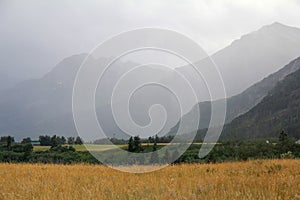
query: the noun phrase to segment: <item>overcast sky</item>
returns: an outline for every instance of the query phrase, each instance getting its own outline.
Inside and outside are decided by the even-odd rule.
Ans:
[[[33,0],[0,0],[0,66],[2,71],[8,71],[12,69],[20,70],[25,73],[37,76],[46,72],[62,59],[71,55],[89,51],[100,42],[111,36],[123,31],[141,27],[159,27],[172,29],[185,34],[189,36],[201,45],[210,54],[224,47],[242,35],[258,29],[262,26],[278,21],[287,25],[300,27],[300,3],[296,0],[227,0],[220,1],[216,0],[186,0],[182,1],[168,0],[154,0],[148,1],[134,0],[91,0],[87,1],[69,0],[53,0],[49,1]]]

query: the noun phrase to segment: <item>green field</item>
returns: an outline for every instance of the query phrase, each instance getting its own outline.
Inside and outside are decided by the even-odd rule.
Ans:
[[[83,145],[72,145],[76,150],[77,151],[87,151],[87,147],[90,151],[101,151],[110,150],[116,148],[116,146],[123,147],[125,146],[123,145],[102,145],[90,144],[87,144]],[[50,146],[34,146],[34,151],[45,151],[50,149]],[[67,146],[69,145],[65,145],[63,146]]]

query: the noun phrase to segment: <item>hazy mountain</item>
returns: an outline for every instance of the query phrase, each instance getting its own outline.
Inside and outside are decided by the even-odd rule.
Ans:
[[[66,58],[51,71],[41,78],[25,81],[8,90],[0,92],[0,131],[1,135],[11,134],[18,138],[29,136],[35,137],[41,134],[51,134],[76,135],[72,114],[72,91],[75,76],[86,54]],[[243,37],[226,48],[213,55],[213,58],[218,65],[224,77],[227,91],[232,94],[277,70],[294,57],[300,54],[300,44],[299,29],[289,27],[276,23]],[[156,103],[164,106],[169,117],[162,131],[168,130],[178,122],[181,112],[178,108],[177,98],[152,85],[144,91],[135,93],[133,98],[130,102],[131,116],[137,125],[145,126],[150,123],[149,108]],[[119,61],[115,63],[113,67],[107,71],[108,75],[103,78],[96,95],[96,103],[98,118],[105,131],[117,136],[124,136],[114,121],[111,111],[110,104],[111,92],[115,84],[123,74],[134,67],[136,63]],[[229,121],[238,115],[244,113],[258,103],[275,84],[279,80],[294,70],[287,69],[272,78],[267,79],[249,89],[242,94],[230,99],[227,107],[233,107],[229,110],[227,120]],[[158,74],[150,67],[141,75],[134,79],[143,80],[153,76],[161,83],[172,83],[180,89],[182,85],[174,75],[174,70],[160,70]],[[191,65],[176,69],[184,75],[201,93],[200,99],[206,99],[208,93],[203,88],[204,82],[200,80],[191,69]],[[210,102],[201,103],[202,127],[205,127],[205,118],[209,120]],[[89,58],[94,67],[108,59],[102,58]],[[154,117],[157,121],[162,121],[162,116],[158,111]],[[201,60],[199,66],[208,67],[207,60]],[[120,97],[118,105],[122,105],[124,99]],[[194,117],[187,117],[191,121]],[[185,108],[185,113],[189,110]]]
[[[50,72],[40,79],[35,79],[22,82],[18,84],[14,87],[1,93],[0,106],[0,124],[1,134],[11,134],[22,137],[26,135],[35,136],[42,133],[46,133],[49,131],[48,126],[43,122],[52,119],[58,121],[57,117],[71,112],[71,99],[73,83],[76,73],[79,67],[86,55],[78,55],[65,59],[60,63]],[[54,133],[64,126],[56,126],[54,122]]]
[[[233,97],[227,98],[227,110],[226,123],[230,122],[234,118],[246,112],[262,100],[269,90],[273,88],[276,83],[287,75],[295,71],[297,68],[296,66],[288,65],[284,69],[277,71],[283,66],[300,55],[300,29],[286,26],[279,23],[273,23],[247,35],[241,37],[241,39],[234,41],[231,45],[212,55],[212,58],[219,68],[223,78],[227,95]],[[186,132],[195,131],[190,129],[189,124],[193,123],[194,117],[199,107],[200,110],[201,120],[199,124],[200,129],[208,127],[210,116],[211,103],[206,99],[209,99],[204,84],[196,84],[199,78],[194,70],[190,65],[177,69],[196,85],[195,90],[204,91],[200,97],[203,101],[197,105],[181,118],[186,126]],[[206,60],[201,60],[199,65],[205,67]],[[170,132],[175,132],[178,127],[178,123]],[[218,100],[216,100],[214,105],[218,105]],[[235,96],[237,92],[242,92]]]
[[[218,67],[222,76],[225,86],[226,92],[228,97],[239,94],[254,84],[258,82],[267,76],[279,70],[283,66],[300,55],[300,29],[298,28],[290,27],[276,22],[270,25],[265,26],[256,31],[243,36],[239,39],[234,41],[227,47],[212,55],[211,57]],[[186,76],[189,81],[197,83],[200,77],[196,75],[198,73],[190,66],[186,66],[176,69]],[[205,68],[208,62],[205,59],[199,62],[200,67],[201,65],[200,72],[202,67]],[[199,84],[195,89],[200,91],[205,90],[203,85]],[[210,100],[207,96],[203,95],[199,99]]]
[[[11,38],[9,40],[3,41],[3,38],[1,38],[0,57],[1,62],[0,63],[0,91],[12,88],[17,84],[21,82],[26,80],[38,78],[44,75],[45,73],[50,71],[53,67],[50,63],[56,62],[52,59],[59,59],[56,57],[52,54],[47,59],[45,52],[40,52],[40,55],[34,55],[29,46],[26,48]],[[37,65],[33,65],[34,62]]]
[[[65,59],[61,62],[51,71],[41,78],[21,82],[11,89],[4,91],[0,93],[0,131],[1,135],[5,135],[9,134],[13,135],[18,139],[28,136],[35,137],[41,134],[55,134],[68,136],[72,135],[76,135],[76,131],[73,119],[72,110],[72,93],[75,77],[80,66],[87,55],[83,54],[69,57]],[[105,72],[109,75],[102,77],[96,92],[96,105],[98,118],[101,125],[105,132],[111,137],[115,136],[122,137],[126,137],[114,121],[110,105],[113,88],[123,74],[137,65],[136,63],[117,61]],[[132,108],[130,109],[133,120],[140,125],[145,125],[149,123],[150,119],[148,115],[148,110],[153,104],[158,103],[162,104],[170,114],[174,116],[174,121],[166,123],[165,131],[169,130],[176,122],[180,116],[173,112],[172,99],[163,91],[159,91],[159,88],[151,87],[148,90],[141,93],[136,92],[131,101]],[[145,75],[141,75],[137,78],[142,80],[149,76],[155,76],[159,79],[165,78],[170,71],[160,71],[160,75],[150,74],[155,72],[150,67]],[[102,58],[96,59],[89,57],[90,67],[96,67],[108,59]],[[126,103],[126,99],[121,98],[117,100],[122,104]]]
[[[286,130],[290,136],[300,138],[300,99],[300,57],[298,59],[290,63],[290,66],[299,70],[287,76],[274,87],[262,101],[249,111],[235,119],[223,129],[222,137],[247,138],[255,138],[278,137],[278,135],[282,130]]]
[[[226,123],[232,122],[231,121],[240,115],[245,113],[260,102],[268,93],[272,89],[274,88],[277,83],[283,79],[288,75],[300,69],[299,59],[296,59],[278,71],[270,75],[259,82],[250,87],[239,95],[236,95],[227,99]],[[199,129],[203,129],[208,127],[210,121],[211,113],[211,102],[202,102],[197,105],[201,113],[202,118],[199,124]],[[193,108],[189,113],[185,115],[181,118],[186,126],[185,128],[186,132],[190,132],[195,130],[189,130],[189,124],[191,124],[197,109]],[[216,105],[220,104],[221,99],[213,102],[215,106]],[[172,128],[171,132],[175,132],[178,127],[178,123],[174,128]],[[218,124],[212,124],[212,126],[218,126]]]
[[[255,83],[261,80],[268,75],[275,72],[287,63],[300,55],[300,29],[291,27],[279,23],[276,23],[266,26],[257,31],[241,37],[241,39],[233,42],[230,46],[212,56],[213,59],[219,67],[223,78],[228,97],[241,92]]]

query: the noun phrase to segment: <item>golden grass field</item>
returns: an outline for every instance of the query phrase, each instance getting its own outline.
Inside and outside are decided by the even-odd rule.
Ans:
[[[116,171],[105,166],[95,165],[55,165],[33,164],[0,164],[0,199],[113,199],[231,199],[300,199],[300,160],[267,160],[265,161],[257,160],[255,161],[240,162],[217,164],[189,164],[171,166],[155,172],[143,174],[129,174]]]

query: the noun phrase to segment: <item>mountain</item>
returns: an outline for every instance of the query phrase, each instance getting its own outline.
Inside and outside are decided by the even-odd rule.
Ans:
[[[228,46],[212,55],[211,58],[219,69],[223,79],[227,95],[229,97],[239,94],[254,84],[271,74],[277,71],[283,66],[300,55],[300,29],[298,28],[290,27],[277,22],[263,27],[258,30],[245,35],[239,39],[234,41]],[[189,65],[178,68],[177,70],[186,76],[189,81],[196,83],[202,77],[196,76],[197,72]],[[205,58],[198,63],[202,68],[209,67]],[[199,86],[194,89],[200,91],[204,90],[205,85],[199,84]],[[204,101],[211,100],[206,96],[199,97]]]
[[[20,83],[10,89],[0,92],[0,135],[13,135],[18,139],[28,136],[35,137],[41,134],[55,134],[68,136],[76,134],[72,113],[72,91],[75,77],[80,65],[86,57],[86,53],[69,57],[60,62],[54,69],[39,79],[28,80]],[[300,46],[299,29],[277,24],[273,24],[249,34],[234,42],[228,47],[216,53],[213,57],[223,74],[227,91],[232,94],[241,90],[234,87],[251,84],[278,69],[290,60],[300,54]],[[178,109],[177,98],[154,86],[150,86],[147,90],[135,93],[133,100],[130,100],[131,116],[138,125],[143,126],[152,122],[148,112],[151,106],[157,104],[163,105],[169,117],[162,130],[167,131],[177,123],[182,113]],[[97,115],[105,130],[112,136],[124,137],[124,135],[115,122],[111,112],[110,102],[111,92],[115,84],[123,74],[134,67],[136,63],[119,61],[114,64],[113,68],[107,71],[109,75],[104,77],[97,91],[96,98]],[[233,108],[228,115],[228,122],[236,116],[249,110],[261,100],[277,81],[293,71],[290,69],[258,86],[229,101]],[[163,84],[168,83],[173,83],[180,89],[182,85],[174,74],[175,70],[183,74],[190,82],[194,82],[195,89],[203,92],[203,85],[199,84],[199,79],[188,65],[174,70],[160,70],[158,74],[152,67],[148,68],[142,76],[135,76],[135,79],[144,80],[153,77]],[[209,118],[210,102],[203,102],[201,108],[202,119]],[[89,62],[96,66],[107,60],[107,58],[90,58]],[[162,121],[163,114],[159,111],[150,116],[157,121]],[[205,67],[207,60],[201,60],[200,64]],[[124,104],[124,99],[120,98],[118,105]],[[183,113],[187,113],[192,107],[186,108]],[[206,99],[205,94],[198,99]],[[235,74],[230,74],[227,70]]]
[[[239,94],[247,88],[261,80],[268,75],[274,73],[287,63],[300,55],[300,29],[298,28],[290,27],[276,22],[270,25],[265,26],[257,31],[241,37],[241,39],[235,41],[228,47],[212,56],[212,58],[219,67],[224,81],[226,90],[229,97],[236,94]]]
[[[270,75],[259,82],[250,87],[240,94],[226,99],[227,107],[226,115],[226,119],[225,123],[231,122],[232,120],[240,115],[245,113],[260,102],[267,95],[270,90],[274,88],[276,84],[282,80],[287,76],[292,73],[300,69],[300,65],[299,58],[291,62],[278,71]],[[185,115],[181,118],[186,126],[185,128],[185,132],[190,132],[196,130],[189,130],[189,124],[191,124],[193,119],[196,114],[195,112],[199,109],[202,117],[199,125],[199,129],[206,129],[209,125],[211,114],[211,102],[202,102],[194,106],[199,108],[193,108],[189,113]],[[176,132],[177,128],[178,128],[179,122],[176,126],[172,128],[170,132]],[[220,104],[222,100],[217,100],[213,102],[215,106],[216,105]],[[212,124],[212,126],[217,126],[220,124]]]
[[[282,80],[278,82],[274,88],[263,98],[264,99],[249,111],[233,120],[230,124],[226,125],[221,136],[227,138],[257,138],[278,137],[278,134],[283,130],[287,131],[290,136],[300,138],[300,75],[300,57],[290,64],[291,65],[299,70],[287,76]]]
[[[294,59],[300,55],[300,29],[283,25],[279,23],[275,23],[263,27],[259,30],[246,35],[235,41],[229,46],[211,56],[218,67],[222,76],[227,95],[227,108],[226,123],[228,123],[233,119],[249,110],[262,100],[275,85],[279,81],[289,74],[297,70],[297,66],[289,65],[280,70],[282,66]],[[211,103],[208,99],[205,85],[201,84],[197,84],[199,77],[194,74],[197,74],[193,68],[189,66],[185,66],[177,69],[183,74],[197,87],[193,88],[198,91],[204,91],[202,95],[198,98],[203,100],[182,117],[175,127],[172,128],[170,132],[176,132],[180,121],[184,123],[186,132],[191,132],[189,124],[192,124],[198,109],[200,109],[201,120],[199,123],[199,129],[207,128],[210,120],[210,115]],[[225,99],[215,100],[212,102],[216,105]],[[199,65],[205,67],[205,60],[201,60]],[[212,125],[217,126],[220,124],[213,124]],[[241,93],[234,95],[239,92]]]
[[[88,59],[89,67],[96,67],[107,61],[107,58],[100,58],[96,59],[92,57],[87,58],[87,54],[81,54],[69,57],[60,62],[54,69],[39,79],[34,79],[25,81],[18,84],[14,87],[0,93],[0,135],[14,135],[16,139],[22,139],[23,137],[30,136],[34,138],[42,134],[54,134],[68,136],[73,136],[77,134],[73,118],[72,109],[72,95],[75,78],[79,68],[85,59]],[[96,110],[98,119],[104,131],[110,137],[126,137],[123,131],[121,131],[115,122],[112,114],[110,102],[114,86],[123,74],[138,64],[135,63],[118,61],[111,65],[99,83],[96,94]],[[168,112],[175,116],[176,121],[171,122],[167,121],[165,129],[167,131],[174,125],[180,116],[175,113],[172,108],[172,100],[164,91],[160,91],[154,87],[150,88],[145,92],[136,92],[130,100],[131,110],[131,116],[138,125],[144,125],[149,123],[148,109],[154,104],[159,103],[163,104]],[[150,76],[154,76],[158,79],[163,79],[170,72],[161,70],[159,75],[155,74],[155,69],[150,67],[144,70],[144,74],[139,74],[138,79],[143,80]],[[122,104],[127,101],[121,97],[118,104]],[[158,120],[159,116],[152,116]]]
[[[0,41],[1,44],[0,49],[0,92],[5,90],[10,89],[19,83],[26,80],[33,79],[40,77],[50,70],[53,66],[53,60],[59,59],[56,56],[51,55],[49,56],[53,58],[47,58],[46,54],[41,53],[39,56],[33,54],[33,52],[28,48],[23,47],[25,46],[20,46],[20,43],[15,40],[9,39],[11,40],[4,40],[1,36]]]
[[[55,68],[40,79],[34,79],[25,81],[18,84],[12,88],[1,93],[0,106],[0,126],[1,134],[12,134],[16,136],[16,138],[28,135],[35,137],[40,134],[48,132],[51,126],[55,127],[52,133],[58,133],[60,129],[65,130],[62,126],[58,126],[58,124],[69,120],[57,121],[59,120],[58,116],[62,116],[71,112],[71,105],[72,89],[75,76],[80,65],[86,56],[85,54],[70,57],[65,59],[56,66]],[[46,121],[53,121],[52,125],[43,123]]]

